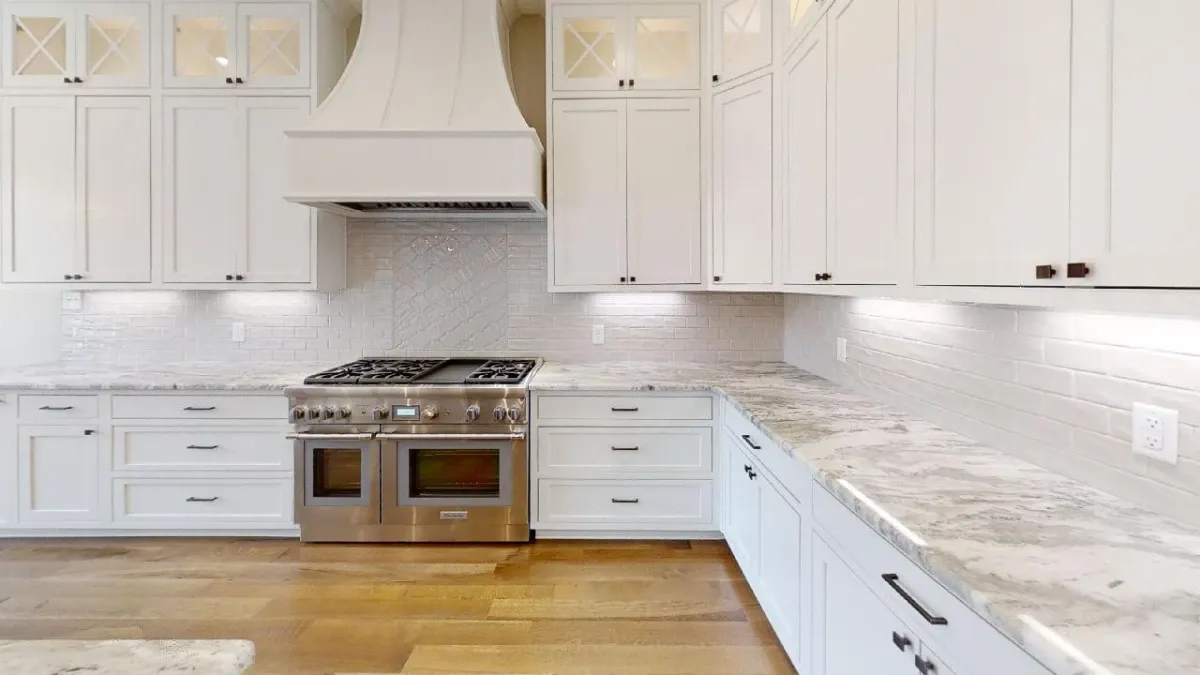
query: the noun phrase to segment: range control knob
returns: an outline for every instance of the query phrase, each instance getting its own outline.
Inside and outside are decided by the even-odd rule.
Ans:
[[[374,421],[382,421],[388,418],[388,410],[385,406],[380,406],[373,409],[371,414]]]
[[[439,411],[436,405],[427,405],[422,411],[422,417],[427,420],[432,420],[438,417]]]
[[[522,405],[518,403],[508,408],[507,413],[508,419],[512,422],[517,422],[521,420],[524,411]]]
[[[336,412],[335,407],[329,406],[331,407],[326,407],[322,410],[321,419],[324,420],[333,420],[335,416]]]
[[[493,417],[494,421],[499,422],[503,422],[506,417],[507,411],[506,407],[502,404],[495,406],[493,413]]]
[[[352,413],[352,409],[348,406],[342,406],[337,410],[338,419],[345,420],[350,418]]]
[[[308,419],[313,421],[317,420],[321,417],[323,410],[322,406],[314,406],[308,409]]]
[[[481,414],[480,406],[477,404],[472,404],[466,408],[466,419],[471,422],[477,421]]]
[[[291,409],[291,417],[293,421],[301,421],[305,419],[308,411],[306,406],[296,406]]]

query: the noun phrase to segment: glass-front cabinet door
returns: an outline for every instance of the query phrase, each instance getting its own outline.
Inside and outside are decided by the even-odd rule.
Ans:
[[[223,87],[235,84],[237,75],[236,51],[237,12],[234,3],[171,2],[164,5],[163,19],[166,36],[163,76],[167,87]]]
[[[65,3],[24,2],[20,3],[7,3],[4,10],[6,35],[3,41],[5,85],[9,87],[34,86],[65,86],[73,83],[76,45],[73,5]]]
[[[700,25],[700,7],[695,4],[647,4],[629,6],[627,31],[629,48],[627,87],[635,90],[699,89]]]
[[[246,85],[258,87],[280,87],[307,88],[310,83],[309,68],[310,6],[298,3],[239,3],[237,10],[238,70]]]
[[[715,82],[723,84],[770,65],[772,50],[771,23],[771,10],[772,0],[714,0],[713,35],[712,51]]]
[[[552,87],[560,91],[602,91],[623,90],[626,77],[625,52],[622,37],[626,14],[626,9],[618,5],[561,5],[554,5],[552,41],[554,49]]]
[[[85,3],[56,3],[23,2],[8,4],[5,9],[6,42],[4,47],[5,87],[54,87],[58,88],[107,87],[145,87],[149,85],[148,36],[149,4],[141,2]]]
[[[81,5],[77,13],[78,61],[77,73],[86,85],[96,87],[143,87],[149,85],[148,31],[149,17],[149,6],[141,3],[90,3]]]
[[[788,32],[786,37],[785,54],[789,54],[796,45],[803,34],[805,29],[811,22],[805,18],[808,12],[819,0],[783,0],[786,7],[786,14],[788,18]]]

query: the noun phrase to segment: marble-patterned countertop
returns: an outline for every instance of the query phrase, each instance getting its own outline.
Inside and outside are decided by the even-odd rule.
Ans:
[[[93,675],[170,675],[175,673],[193,675],[239,675],[254,662],[255,648],[252,642],[240,640],[189,641],[155,640],[23,640],[19,641],[0,641],[0,671],[6,675],[63,675],[69,673]]]
[[[236,391],[283,391],[286,387],[300,385],[306,377],[336,364],[303,362],[216,362],[194,361],[151,365],[131,365],[56,363],[0,370],[0,390],[213,390]]]
[[[895,410],[795,367],[777,364],[551,363],[536,373],[531,389],[543,391],[713,391],[732,403],[790,455],[806,464],[820,483],[935,578],[1049,668],[1062,675],[1180,675],[1200,672],[1200,533],[1127,502]],[[842,478],[927,543],[920,547],[839,482]]]

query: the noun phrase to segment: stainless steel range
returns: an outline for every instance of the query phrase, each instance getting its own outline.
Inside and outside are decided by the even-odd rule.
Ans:
[[[529,541],[527,425],[527,382],[540,363],[538,359],[445,359],[367,358],[308,377],[302,387],[288,388],[296,462],[296,516],[303,542],[372,542]]]

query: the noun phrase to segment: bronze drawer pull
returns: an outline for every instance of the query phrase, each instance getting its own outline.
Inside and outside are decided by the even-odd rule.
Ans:
[[[182,410],[192,412],[200,412],[215,411],[217,407],[213,406],[200,407],[196,406],[187,406]]]
[[[637,498],[630,499],[626,499],[612,498],[611,501],[615,504],[637,504],[640,500]]]
[[[54,406],[44,405],[39,408],[39,410],[44,411],[69,411],[74,409],[74,406]]]
[[[932,614],[918,603],[910,594],[899,585],[899,575],[892,573],[882,575],[882,579],[929,623],[933,625],[948,625],[948,620],[943,617],[936,616]]]
[[[636,407],[611,407],[611,412],[638,412],[640,408]]]
[[[186,449],[193,450],[214,450],[218,449],[219,445],[188,445]]]
[[[761,450],[763,447],[755,443],[748,434],[741,435],[741,437],[747,445],[756,450]]]
[[[611,450],[616,451],[638,451],[640,446],[611,446]]]
[[[215,502],[220,498],[215,496],[208,498],[188,497],[185,501],[189,502],[210,503]]]

